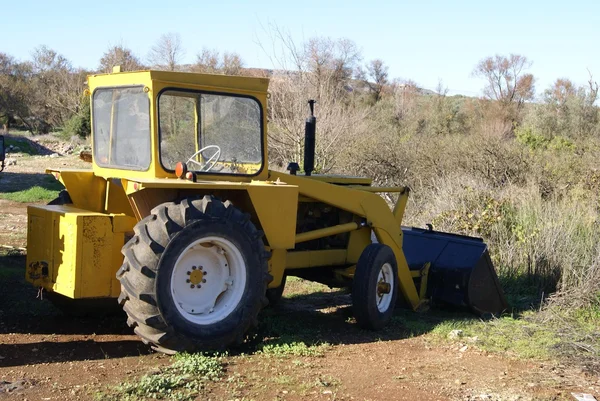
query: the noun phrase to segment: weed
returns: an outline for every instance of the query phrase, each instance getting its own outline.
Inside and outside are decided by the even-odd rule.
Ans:
[[[183,354],[175,356],[175,362],[170,366],[152,374],[147,374],[137,381],[124,383],[110,389],[105,393],[98,393],[97,398],[102,401],[111,401],[121,400],[130,401],[142,399],[158,399],[186,401],[195,399],[208,382],[221,380],[224,370],[224,364],[221,356],[212,356],[200,354]]]
[[[216,381],[223,375],[223,368],[222,357],[212,357],[201,354],[193,354],[183,353],[175,356],[176,362],[172,365],[172,369],[186,375],[192,375],[207,380]]]
[[[316,345],[308,345],[303,342],[285,342],[285,339],[281,339],[274,343],[268,343],[260,345],[258,352],[267,355],[280,357],[297,356],[310,356],[308,357],[322,356],[325,349],[330,346],[328,343],[324,343]]]

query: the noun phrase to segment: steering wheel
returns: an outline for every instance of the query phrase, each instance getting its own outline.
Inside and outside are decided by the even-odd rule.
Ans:
[[[221,150],[219,146],[215,145],[209,145],[202,148],[196,152],[187,160],[186,164],[190,163],[194,163],[200,167],[199,171],[203,171],[204,168],[210,164],[210,165],[205,171],[207,172],[211,170],[220,158]],[[217,150],[210,156],[204,165],[193,159],[198,155],[202,153],[202,152],[212,148]]]

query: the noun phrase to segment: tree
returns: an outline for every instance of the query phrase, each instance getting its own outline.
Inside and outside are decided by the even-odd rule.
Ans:
[[[398,80],[393,83],[394,103],[394,113],[397,120],[405,120],[413,116],[418,108],[418,101],[421,95],[417,85],[413,80],[403,81]]]
[[[388,77],[388,68],[381,59],[374,59],[369,62],[366,67],[367,68],[366,72],[361,68],[358,70],[357,77],[362,80],[368,88],[373,97],[374,103],[380,100],[385,86],[389,84]]]
[[[533,65],[526,57],[515,54],[511,54],[507,56],[496,55],[493,57],[488,57],[480,61],[472,72],[476,76],[484,78],[487,82],[484,88],[484,93],[487,98],[498,102],[504,120],[511,123],[509,130],[513,129],[520,116],[520,112],[525,102],[533,99],[535,94],[534,87],[535,80],[533,75],[524,71]]]
[[[242,72],[244,64],[239,54],[226,52],[221,55],[216,49],[209,50],[211,49],[204,48],[197,56],[197,61],[192,67],[192,71],[203,73],[233,75],[240,75]]]
[[[550,139],[556,136],[569,137],[586,137],[595,136],[600,130],[600,112],[595,103],[598,98],[599,86],[590,74],[588,84],[577,87],[573,82],[565,78],[557,79],[551,87],[544,91],[544,103],[536,106],[533,119],[528,122],[531,128],[538,134]]]
[[[511,54],[507,57],[498,55],[481,60],[475,69],[474,74],[484,78],[487,82],[484,92],[488,98],[507,104],[515,103],[520,107],[525,101],[533,99],[534,95],[534,78],[532,74],[525,73],[524,70],[530,68],[532,64],[525,56]]]
[[[113,67],[119,65],[122,71],[132,71],[144,69],[146,68],[141,62],[138,57],[134,55],[132,51],[122,45],[116,45],[108,48],[100,60],[98,70],[104,73],[108,73],[112,72]]]
[[[34,50],[33,55],[32,70],[33,74],[30,83],[33,89],[29,102],[31,115],[36,125],[35,132],[46,132],[52,127],[61,127],[74,114],[78,112],[82,100],[81,95],[84,88],[87,72],[80,69],[74,69],[71,64],[66,58],[55,51],[45,46],[40,46]]]
[[[301,68],[305,71],[310,73],[308,76],[317,92],[316,95],[318,101],[323,91],[334,91],[339,93],[345,91],[344,86],[353,75],[361,58],[360,52],[354,42],[346,38],[334,40],[326,37],[315,37],[308,40],[304,45],[302,54],[298,54],[293,57],[295,60],[300,62]]]
[[[185,50],[183,48],[181,38],[178,33],[169,33],[161,35],[161,36],[156,44],[151,48],[148,59],[151,64],[157,68],[170,71],[175,71],[179,69],[179,66],[185,54]]]
[[[0,53],[0,122],[5,132],[8,131],[11,122],[17,120],[22,122],[29,127],[27,124],[27,118],[29,115],[29,106],[28,102],[31,92],[28,82],[31,77],[31,65],[28,63],[19,63],[12,57],[4,53]]]
[[[272,52],[268,52],[274,65],[281,67],[273,72],[270,83],[270,99],[268,112],[270,153],[273,163],[283,168],[291,161],[302,163],[304,148],[304,121],[308,113],[307,100],[312,99],[317,100],[315,114],[318,120],[317,129],[315,166],[316,172],[324,173],[333,170],[341,153],[350,147],[355,136],[363,132],[362,127],[370,109],[357,106],[352,97],[349,82],[360,59],[360,53],[354,43],[345,39],[334,40],[327,38],[317,37],[300,44],[295,43],[290,35],[275,27],[271,30]]]
[[[558,78],[552,86],[544,92],[544,96],[546,103],[553,104],[558,107],[565,105],[569,98],[573,96],[577,93],[577,89],[573,83],[573,82],[568,79],[564,78]]]

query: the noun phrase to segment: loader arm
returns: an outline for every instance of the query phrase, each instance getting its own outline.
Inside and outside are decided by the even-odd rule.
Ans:
[[[372,228],[379,242],[390,247],[393,251],[398,265],[399,287],[405,299],[413,309],[417,309],[421,301],[402,249],[403,235],[400,224],[406,203],[407,191],[400,198],[398,204],[392,212],[384,200],[376,193],[374,188],[370,187],[359,188],[335,185],[310,178],[271,171],[269,179],[274,181],[278,180],[285,183],[298,186],[299,195],[332,205],[366,219],[366,224]],[[399,192],[402,188],[393,188]]]

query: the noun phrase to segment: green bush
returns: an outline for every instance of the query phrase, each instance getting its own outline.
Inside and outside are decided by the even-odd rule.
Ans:
[[[534,150],[547,148],[551,140],[545,136],[535,133],[532,127],[523,127],[515,130],[517,141],[530,148]]]
[[[91,132],[90,107],[89,97],[86,96],[82,102],[81,107],[78,113],[74,114],[65,124],[63,128],[64,133],[69,137],[77,135],[83,138],[85,138],[89,136]]]

